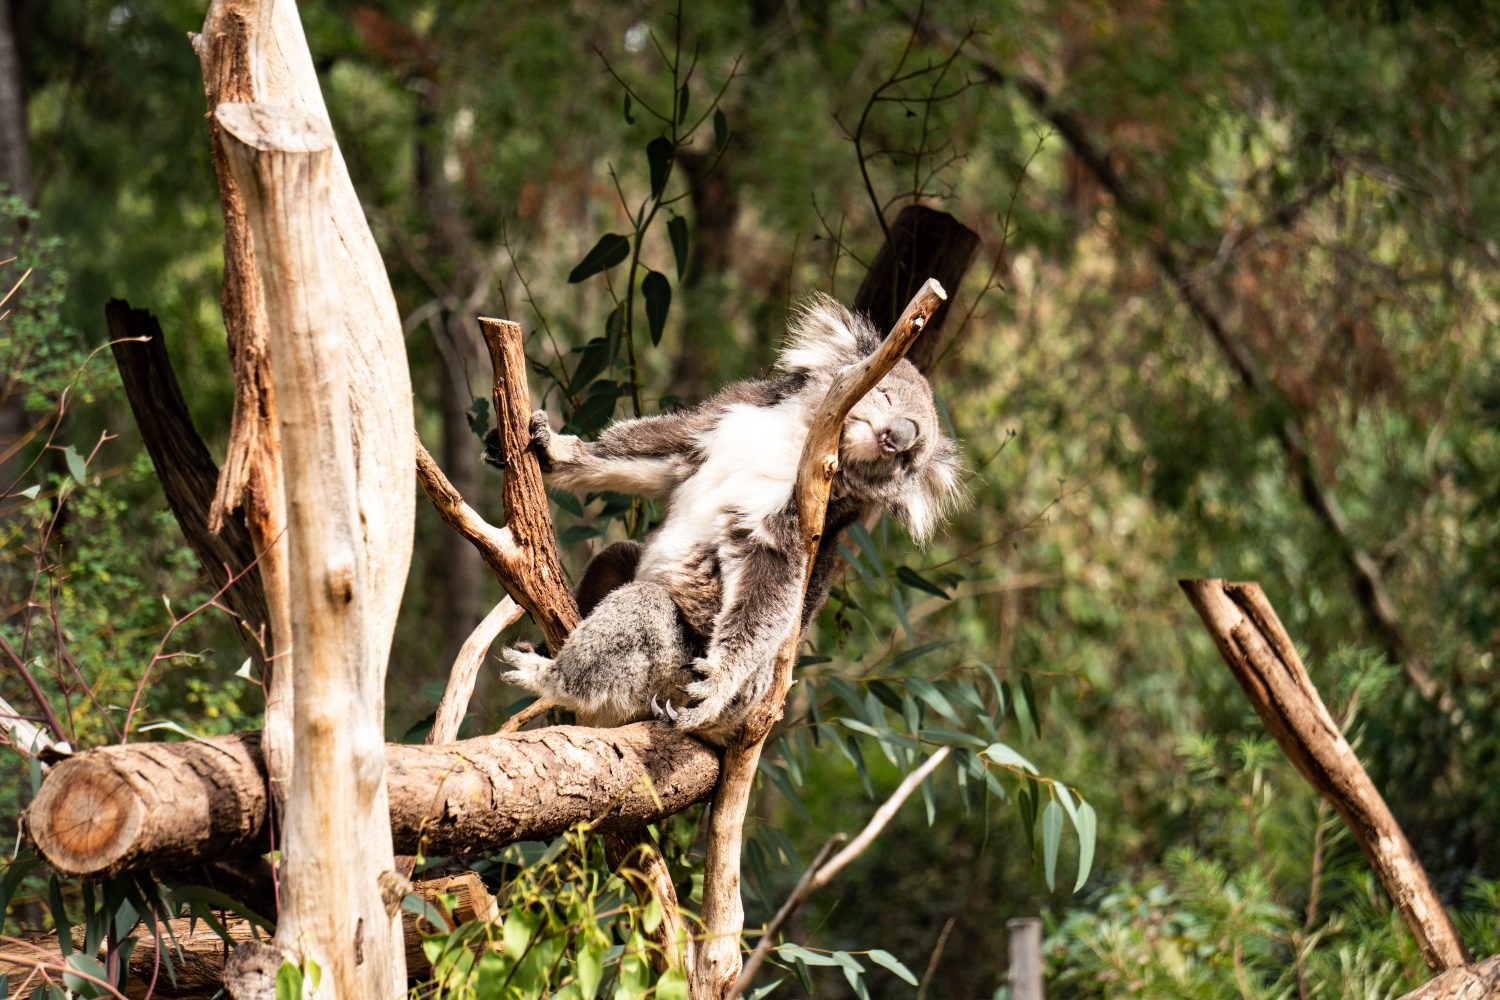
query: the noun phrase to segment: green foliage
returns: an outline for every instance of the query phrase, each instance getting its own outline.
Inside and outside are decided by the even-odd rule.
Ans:
[[[637,997],[686,998],[686,981],[673,969],[659,975],[652,971],[652,953],[656,946],[647,939],[663,919],[658,905],[639,906],[622,880],[623,873],[610,874],[586,828],[578,827],[550,845],[514,844],[480,867],[502,883],[497,898],[504,916],[500,922],[474,921],[423,937],[423,950],[432,966],[431,983],[413,995],[457,999],[554,997],[583,1000],[607,996],[623,999]],[[407,897],[417,913],[426,908],[418,897]],[[440,915],[428,925],[445,926]]]

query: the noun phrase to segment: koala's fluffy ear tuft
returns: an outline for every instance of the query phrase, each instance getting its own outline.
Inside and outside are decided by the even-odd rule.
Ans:
[[[945,437],[941,437],[932,456],[921,468],[917,480],[892,507],[893,512],[918,544],[925,544],[939,525],[967,500],[967,495],[962,481],[963,469],[962,462],[952,441]]]
[[[837,301],[821,293],[814,293],[798,306],[790,322],[787,338],[777,361],[777,369],[789,374],[800,372],[813,373],[831,371],[856,362],[872,353],[883,339],[864,316],[852,313]]]

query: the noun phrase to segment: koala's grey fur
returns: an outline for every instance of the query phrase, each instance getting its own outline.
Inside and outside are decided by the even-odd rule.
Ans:
[[[543,411],[532,416],[533,444],[549,484],[578,491],[614,491],[667,499],[666,519],[641,544],[617,542],[590,563],[578,591],[583,619],[553,660],[521,647],[505,651],[507,680],[574,711],[585,724],[611,726],[661,716],[717,744],[731,738],[772,679],[776,649],[793,624],[806,568],[793,492],[800,454],[815,410],[837,372],[873,353],[883,338],[867,320],[820,296],[800,308],[771,379],[734,383],[692,410],[616,423],[593,442],[553,432]],[[903,360],[848,414],[822,538],[800,623],[804,629],[827,597],[841,530],[877,509],[894,512],[920,543],[927,539],[960,494],[957,450],[942,431],[929,385],[913,365]],[[500,465],[493,448],[486,459]]]

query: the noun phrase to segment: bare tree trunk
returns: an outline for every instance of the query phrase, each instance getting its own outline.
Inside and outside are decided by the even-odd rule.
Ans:
[[[411,556],[415,498],[410,379],[400,318],[383,264],[338,147],[332,150],[328,213],[335,235],[333,246],[339,320],[351,350],[349,408],[356,469],[356,495],[370,613],[374,621],[395,622]],[[235,377],[235,413],[214,510],[215,529],[230,510],[243,506],[257,551],[265,551],[259,564],[271,613],[275,661],[268,697],[266,735],[273,779],[288,773],[292,755],[290,680],[295,670],[285,638],[289,634],[284,543],[274,545],[285,527],[275,401],[266,349],[266,322],[257,264],[238,188],[225,166],[215,123],[210,120],[225,228],[225,279],[223,306]],[[326,121],[328,116],[294,0],[212,0],[202,33],[192,39],[202,66],[210,110],[222,102],[258,101],[302,110]],[[391,637],[388,631],[368,650],[372,662],[386,663]]]
[[[265,298],[284,465],[292,644],[300,659],[293,680],[293,732],[297,748],[287,792],[283,844],[283,893],[275,943],[304,963],[315,960],[333,997],[390,998],[405,992],[405,964],[400,942],[399,891],[392,897],[393,861],[384,775],[384,688],[386,656],[394,626],[366,588],[372,554],[362,545],[348,361],[357,351],[341,327],[329,200],[334,141],[331,127],[318,115],[267,105],[224,104],[216,112],[223,149],[245,202]]]
[[[18,6],[16,0],[0,0],[0,187],[29,204],[33,201],[25,86],[23,75],[17,22]]]

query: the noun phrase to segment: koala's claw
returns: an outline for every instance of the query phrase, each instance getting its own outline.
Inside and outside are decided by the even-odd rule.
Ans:
[[[675,723],[679,720],[679,712],[672,704],[669,698],[659,703],[656,695],[651,695],[650,706],[654,717],[660,721]]]

